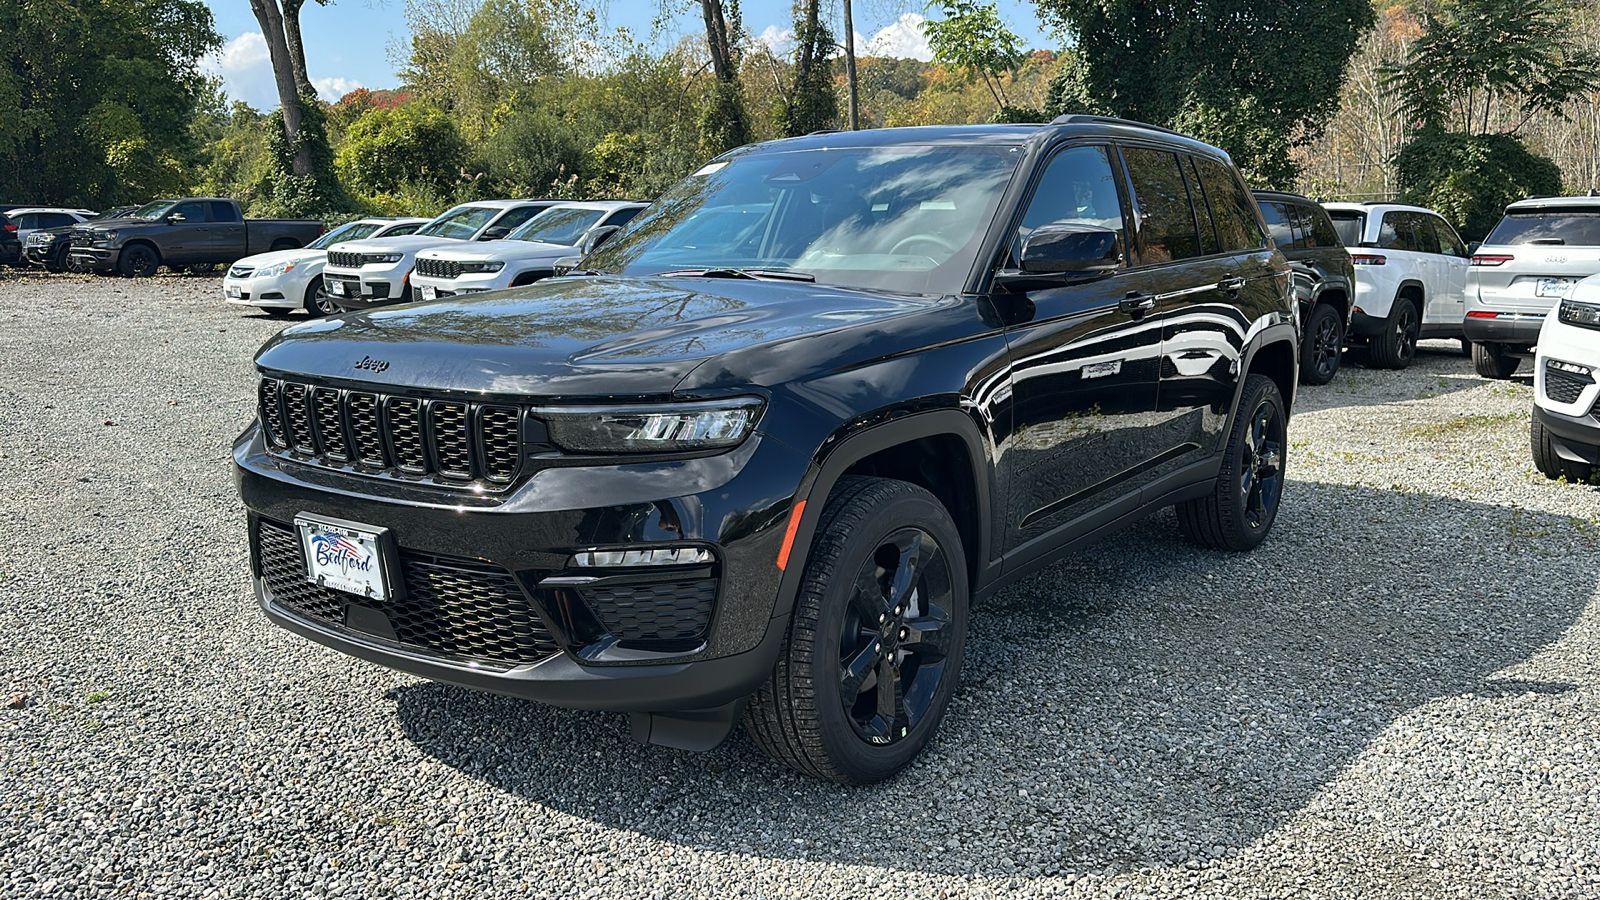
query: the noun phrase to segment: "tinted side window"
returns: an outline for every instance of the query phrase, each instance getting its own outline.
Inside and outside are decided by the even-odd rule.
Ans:
[[[239,216],[235,207],[228,203],[217,201],[209,201],[212,222],[234,222],[239,221]]]
[[[412,234],[425,223],[409,223],[394,227],[385,233],[384,236],[400,236]]]
[[[1022,239],[1039,226],[1049,224],[1075,224],[1095,226],[1117,231],[1126,249],[1127,235],[1122,216],[1118,187],[1105,146],[1079,146],[1060,151],[1048,161],[1019,227],[1013,250],[1014,255],[1019,252]]]
[[[1317,247],[1337,247],[1341,244],[1339,235],[1327,212],[1320,207],[1313,207],[1307,210],[1311,218],[1312,232],[1312,240]]]
[[[40,214],[38,227],[45,228],[51,228],[73,224],[76,220],[70,215],[63,213],[46,213]]]
[[[514,229],[542,211],[546,207],[538,206],[528,206],[513,209],[507,212],[498,220],[493,223],[495,227],[504,227],[510,229]]]
[[[1232,169],[1214,160],[1201,157],[1197,163],[1211,206],[1222,248],[1226,252],[1261,248],[1265,245],[1265,235],[1261,229],[1256,216],[1256,204]]]
[[[13,218],[15,223],[19,229],[33,229],[38,227],[38,214],[28,213]]]
[[[1139,148],[1126,148],[1124,152],[1138,212],[1144,252],[1143,262],[1154,263],[1200,256],[1200,243],[1188,192],[1176,153]]]
[[[1439,245],[1439,251],[1450,256],[1466,258],[1469,254],[1465,245],[1451,227],[1440,218],[1429,216]]]
[[[1410,214],[1402,212],[1388,212],[1383,215],[1376,243],[1380,248],[1404,251],[1418,251],[1420,248],[1413,232],[1414,223]]]
[[[1262,202],[1260,206],[1261,212],[1267,226],[1268,231],[1274,242],[1281,249],[1288,249],[1294,241],[1287,209],[1283,204],[1271,202]]]
[[[624,225],[641,212],[642,208],[627,208],[613,213],[604,223],[605,225],[618,226]]]
[[[1430,221],[1431,217],[1413,212],[1410,216],[1412,220],[1412,229],[1418,249],[1422,252],[1436,254],[1440,252],[1440,244]]]
[[[205,204],[198,201],[193,201],[177,205],[170,213],[183,216],[184,221],[188,223],[203,223],[207,221]]]

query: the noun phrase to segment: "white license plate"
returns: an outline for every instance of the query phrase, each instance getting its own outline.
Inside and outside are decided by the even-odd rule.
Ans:
[[[236,286],[227,286],[225,289],[225,297],[232,299],[236,299],[241,297],[241,289]]]
[[[330,280],[326,282],[330,294],[342,296],[345,295],[346,283],[342,281],[334,280]]]
[[[421,286],[421,295],[423,300],[428,301],[437,299],[438,295],[438,289],[432,286]]]
[[[1569,278],[1544,278],[1539,280],[1536,290],[1536,296],[1543,298],[1566,298],[1576,280]]]
[[[321,520],[305,516],[296,516],[295,524],[299,532],[308,566],[307,579],[314,584],[347,592],[376,601],[385,601],[389,595],[379,541],[379,531]]]

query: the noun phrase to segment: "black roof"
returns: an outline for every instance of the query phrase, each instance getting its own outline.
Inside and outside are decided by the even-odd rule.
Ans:
[[[757,148],[786,150],[943,144],[1006,146],[1020,146],[1044,134],[1059,133],[1105,136],[1152,138],[1217,155],[1226,156],[1218,148],[1160,126],[1103,116],[1068,115],[1058,117],[1048,123],[910,126],[849,131],[821,131],[798,137],[775,140],[753,145]]]
[[[1297,193],[1286,191],[1266,189],[1258,189],[1251,192],[1259,199],[1277,199],[1297,201],[1313,205],[1318,205],[1317,201]]]

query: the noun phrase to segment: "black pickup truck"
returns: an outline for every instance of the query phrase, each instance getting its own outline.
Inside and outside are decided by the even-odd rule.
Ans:
[[[304,247],[323,233],[324,224],[315,220],[287,220],[245,219],[235,201],[223,198],[191,197],[153,201],[119,219],[83,223],[72,230],[68,261],[73,268],[139,277],[154,275],[162,265],[176,268],[201,268],[230,263],[249,255]]]
[[[1202,546],[1242,552],[1261,544],[1279,512],[1298,359],[1288,263],[1268,239],[1256,204],[1225,153],[1158,127],[1071,115],[1048,124],[902,128],[814,135],[737,149],[701,167],[565,276],[490,294],[381,308],[287,328],[258,352],[257,418],[234,443],[235,476],[246,508],[256,595],[267,616],[287,629],[354,655],[438,680],[571,707],[630,712],[636,739],[698,750],[717,745],[742,718],[755,743],[787,766],[857,785],[890,777],[927,744],[956,690],[972,604],[1146,513],[1175,506],[1180,530]]]

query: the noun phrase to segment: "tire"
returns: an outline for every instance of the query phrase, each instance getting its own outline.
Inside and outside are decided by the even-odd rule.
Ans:
[[[1397,298],[1383,333],[1372,336],[1369,342],[1369,354],[1374,365],[1382,368],[1403,369],[1410,365],[1415,355],[1417,339],[1420,333],[1420,316],[1416,305],[1410,298]]]
[[[1338,371],[1345,338],[1345,324],[1339,310],[1331,305],[1320,303],[1314,307],[1307,323],[1301,349],[1300,383],[1312,385],[1325,385],[1335,377]]]
[[[1548,478],[1553,480],[1565,477],[1567,481],[1575,483],[1590,483],[1594,474],[1594,467],[1587,464],[1567,460],[1559,456],[1554,447],[1549,432],[1536,417],[1530,417],[1530,443],[1533,460],[1537,469]]]
[[[67,271],[68,267],[67,260],[67,248],[64,247],[51,253],[44,261],[44,267],[48,272],[55,273],[59,273]]]
[[[803,575],[790,623],[771,678],[750,698],[743,717],[748,734],[765,753],[799,772],[853,786],[875,783],[891,777],[909,764],[934,735],[957,685],[964,646],[969,588],[960,535],[946,508],[930,493],[915,485],[890,479],[847,477],[840,481],[827,501]]]
[[[1483,378],[1495,380],[1507,380],[1520,368],[1521,359],[1505,353],[1503,345],[1496,343],[1487,343],[1473,342],[1471,349],[1471,355],[1475,371]]]
[[[322,277],[319,275],[313,278],[306,291],[303,305],[308,314],[314,317],[320,317],[337,314],[343,311],[327,295]]]
[[[1220,474],[1212,494],[1176,505],[1179,526],[1189,539],[1207,548],[1239,552],[1258,547],[1270,531],[1281,503],[1287,447],[1286,431],[1287,417],[1280,391],[1271,379],[1261,374],[1249,374],[1230,433]]]
[[[159,253],[148,244],[139,243],[126,246],[121,252],[118,262],[118,272],[125,277],[150,277],[156,274],[161,265]]]
[[[1458,339],[1460,346],[1460,351],[1462,355],[1470,358],[1473,354],[1473,343],[1465,337]]]

